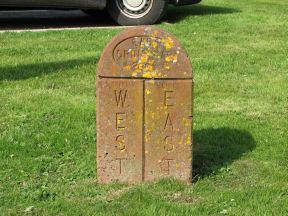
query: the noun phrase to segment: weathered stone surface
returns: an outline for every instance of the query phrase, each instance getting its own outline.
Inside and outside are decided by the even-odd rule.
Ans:
[[[107,79],[98,79],[97,86],[98,93],[97,96],[97,139],[97,173],[99,182],[109,182],[113,181],[130,182],[137,182],[142,181],[142,158],[143,126],[143,116],[142,112],[143,108],[143,81],[139,80]]]
[[[144,135],[145,139],[145,180],[153,180],[158,178],[171,176],[181,180],[187,181],[191,181],[192,159],[192,107],[192,80],[153,80],[145,82],[145,131]]]
[[[149,27],[138,27],[124,31],[114,38],[105,49],[102,55],[98,66],[97,83],[97,169],[98,181],[105,183],[116,181],[133,183],[148,180],[158,179],[164,177],[173,177],[187,182],[191,181],[192,167],[192,127],[193,123],[192,110],[193,94],[192,67],[186,52],[175,37],[162,30]]]
[[[98,76],[105,77],[117,77],[140,78],[152,78],[156,79],[163,78],[188,78],[192,79],[192,67],[186,52],[175,37],[159,29],[147,27],[139,27],[130,29],[121,33],[111,41],[111,42],[105,49],[100,60],[98,70]]]

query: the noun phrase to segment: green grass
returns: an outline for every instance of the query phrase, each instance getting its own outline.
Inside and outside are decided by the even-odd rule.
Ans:
[[[136,185],[114,184],[102,185],[96,184],[95,137],[95,77],[96,65],[105,46],[120,30],[93,30],[10,33],[0,33],[0,215],[21,215],[25,214],[44,215],[239,215],[288,215],[288,30],[288,2],[273,0],[205,0],[199,5],[180,8],[170,8],[167,16],[160,26],[176,35],[187,49],[193,63],[195,84],[194,177],[193,184],[189,185],[170,179]]]

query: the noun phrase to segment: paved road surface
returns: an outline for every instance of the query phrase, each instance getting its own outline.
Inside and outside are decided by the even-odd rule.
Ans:
[[[35,10],[37,11],[29,10],[24,10],[22,11],[0,11],[0,32],[7,31],[13,31],[32,30],[39,31],[53,29],[61,29],[96,28],[105,28],[109,27],[118,28],[120,27],[113,21],[107,13],[103,11],[99,11],[95,17],[88,16],[80,10],[74,10],[68,11],[62,10]]]

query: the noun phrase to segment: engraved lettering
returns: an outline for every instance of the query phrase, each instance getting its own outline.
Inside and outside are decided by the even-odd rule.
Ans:
[[[174,106],[174,104],[171,100],[173,99],[171,95],[174,91],[165,91],[164,96],[164,105],[168,107],[169,106]]]
[[[119,108],[119,106],[120,104],[123,109],[125,103],[127,94],[127,90],[118,90],[120,91],[114,90],[115,94],[116,103]]]
[[[172,143],[172,136],[167,136],[164,138],[165,146],[164,144],[164,149],[169,152],[173,150],[174,148],[173,144]]]
[[[136,56],[136,52],[137,51],[133,50],[131,52],[131,58],[137,57]]]
[[[123,167],[122,169],[123,163],[123,161],[128,159],[127,158],[117,158],[115,159],[119,161],[119,174],[122,174],[122,171]]]
[[[125,118],[124,120],[125,113],[123,112],[119,112],[117,113],[116,114],[116,130],[118,130],[118,131],[126,128],[125,127],[123,120],[124,122]]]
[[[120,50],[117,50],[116,53],[117,53],[117,57],[118,59],[122,57],[122,54]]]
[[[136,37],[135,36],[132,40],[132,42],[135,47],[140,46],[142,38]]]
[[[171,127],[172,131],[173,130],[173,126],[172,121],[170,115],[170,113],[168,113],[166,119],[164,127],[164,130],[167,129],[168,126]]]
[[[176,55],[175,51],[172,53],[167,50],[164,45],[159,38],[153,37],[139,36],[141,37],[137,37],[129,38],[120,42],[115,48],[113,52],[113,57],[116,63],[117,64],[122,67],[123,66],[131,65],[133,63],[139,64],[139,60],[144,56],[150,53],[153,53],[153,57],[149,57],[150,62],[154,62],[153,66],[159,69],[163,68],[165,61],[163,61],[163,57],[165,60],[165,57],[173,54]],[[124,70],[134,70],[136,69],[128,67]],[[126,48],[129,47],[129,49]]]
[[[167,174],[168,176],[170,173],[170,169],[171,163],[175,160],[171,159],[165,159],[160,162],[160,167],[161,171]]]
[[[124,50],[124,58],[130,57],[129,56],[129,51],[128,50]]]
[[[116,137],[116,141],[118,145],[117,148],[118,146],[118,150],[123,151],[125,151],[126,148],[125,143],[125,139],[124,135],[119,135]]]

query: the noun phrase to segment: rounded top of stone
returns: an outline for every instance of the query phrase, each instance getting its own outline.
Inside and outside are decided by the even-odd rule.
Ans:
[[[177,78],[186,79],[192,79],[192,66],[190,60],[186,51],[177,39],[169,33],[161,29],[152,27],[134,27],[122,32],[112,39],[103,52],[98,65],[98,77],[125,78],[158,79],[173,79]]]

